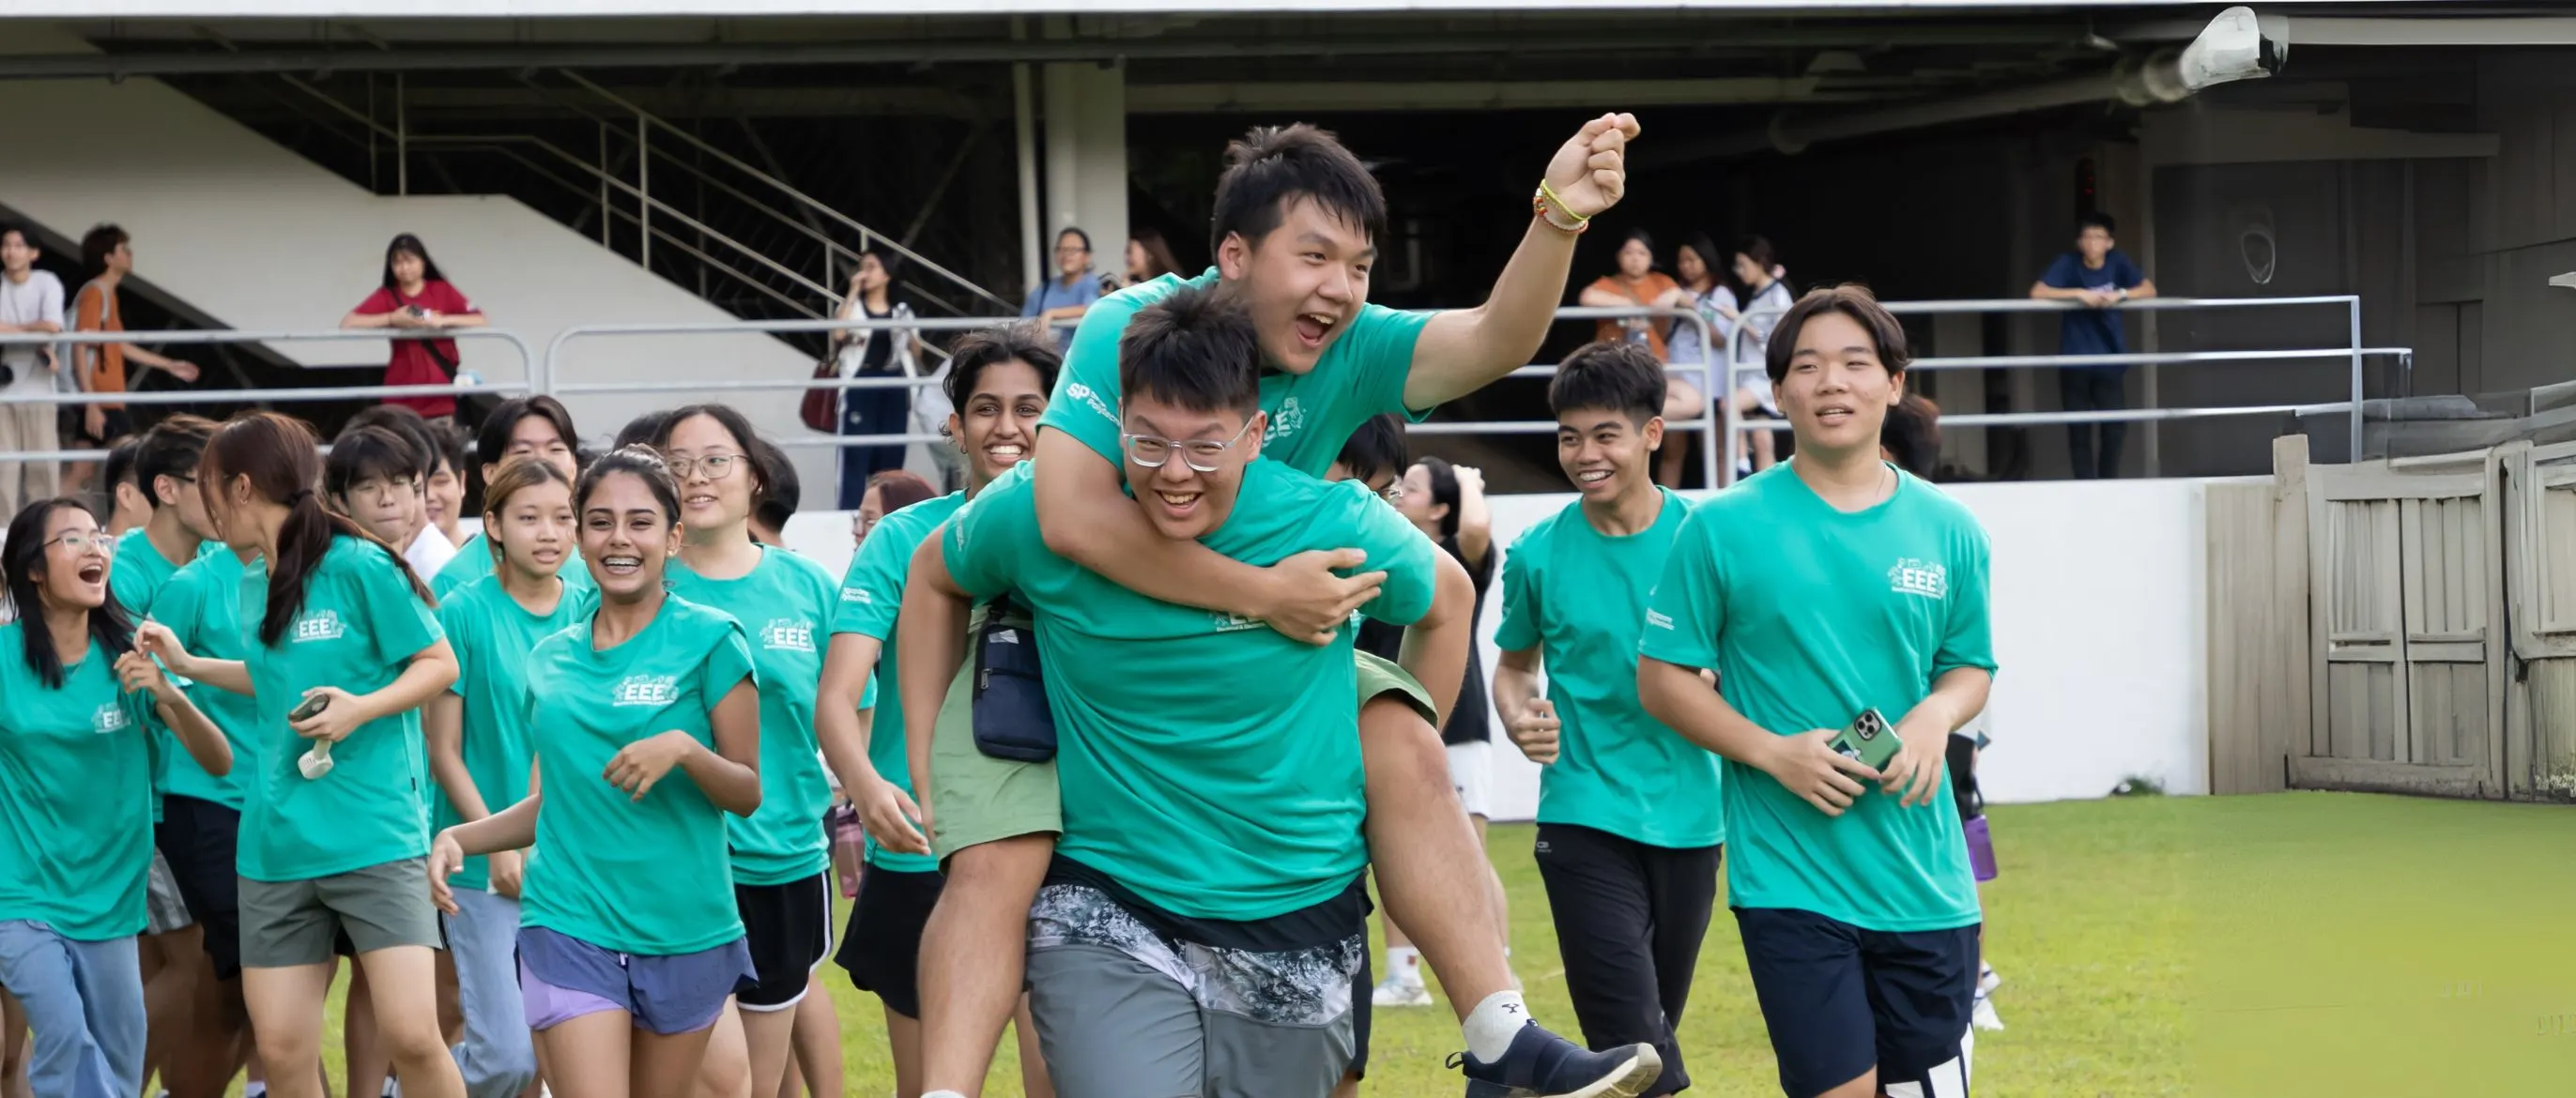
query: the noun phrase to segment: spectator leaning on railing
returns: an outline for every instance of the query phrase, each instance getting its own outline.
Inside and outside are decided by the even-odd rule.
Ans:
[[[2157,296],[2154,284],[2132,260],[2115,247],[2113,218],[2095,211],[2081,216],[2075,250],[2059,256],[2031,288],[2033,299],[2081,302],[2092,310],[2067,312],[2062,318],[2061,355],[2119,354],[2126,351],[2121,318],[2109,309],[2123,302]],[[2125,365],[2066,367],[2058,371],[2062,408],[2067,411],[2116,411],[2125,409]],[[2117,477],[2125,423],[2099,423],[2100,446],[2097,454],[2093,443],[2094,423],[2068,424],[2069,452],[2075,478],[2082,479]]]
[[[1090,306],[1103,295],[1100,280],[1090,272],[1092,247],[1088,234],[1079,228],[1069,226],[1059,231],[1054,250],[1058,275],[1040,283],[1032,289],[1024,303],[1021,316],[1053,326],[1052,330],[1059,347],[1069,348],[1074,330],[1069,323],[1079,319]]]
[[[131,273],[134,261],[130,236],[116,224],[100,224],[89,231],[82,240],[83,265],[90,278],[72,300],[73,330],[85,332],[122,332],[126,330],[119,296],[122,280]],[[141,374],[128,375],[127,365],[165,371],[183,382],[195,382],[201,374],[198,366],[186,361],[169,358],[138,345],[109,343],[74,345],[79,380],[85,390],[93,392],[127,392],[139,385]],[[83,409],[82,443],[86,449],[134,431],[134,424],[123,404],[92,404]]]
[[[0,398],[0,451],[50,452],[60,449],[56,404],[25,401],[25,397],[56,393],[56,359],[51,346],[21,344],[0,346]],[[0,334],[60,333],[64,301],[63,289],[56,275],[33,268],[41,253],[23,227],[0,225]],[[15,515],[23,503],[55,496],[60,491],[59,468],[54,461],[0,462],[0,514]]]
[[[380,287],[342,320],[341,328],[441,329],[485,326],[485,318],[460,291],[447,282],[418,237],[404,232],[389,243]],[[457,383],[459,352],[454,339],[394,339],[384,382],[388,385],[447,385]],[[428,419],[454,415],[458,403],[453,396],[442,395],[421,397],[387,397],[385,403],[410,407]]]

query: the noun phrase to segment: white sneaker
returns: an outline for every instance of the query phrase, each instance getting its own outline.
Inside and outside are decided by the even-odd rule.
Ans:
[[[1981,963],[1981,970],[1978,982],[1976,986],[1977,993],[1980,997],[1989,995],[2003,983],[1998,973],[1992,967]]]
[[[1972,1027],[1979,1030],[2002,1031],[2006,1028],[1988,996],[1981,993],[1975,998],[1972,1013]]]
[[[1391,976],[1376,985],[1372,993],[1372,1004],[1377,1007],[1427,1007],[1433,1004],[1433,998],[1424,984],[1402,980]]]

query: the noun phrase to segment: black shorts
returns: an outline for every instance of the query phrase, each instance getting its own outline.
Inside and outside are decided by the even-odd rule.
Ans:
[[[918,961],[923,931],[944,885],[944,876],[937,872],[894,872],[870,864],[863,872],[844,937],[834,961],[847,971],[855,988],[876,994],[887,1007],[906,1018],[919,1019],[921,1014],[918,980]]]
[[[797,1005],[808,989],[812,971],[830,951],[831,894],[825,873],[777,885],[735,885],[734,891],[755,973],[755,982],[738,990],[736,998],[741,1008],[755,1012],[784,1009]]]
[[[1976,780],[1975,763],[1979,746],[1972,737],[1953,734],[1947,742],[1945,758],[1958,812],[1963,822],[1982,814],[1983,800]]]
[[[1961,1060],[1978,972],[1978,925],[1922,932],[1874,932],[1803,910],[1738,908],[1736,914],[1752,980],[1777,1059],[1782,1089],[1792,1098],[1813,1098],[1875,1069],[1880,1087],[1914,1081],[1925,1095],[1965,1095],[1965,1065]]]
[[[1672,1094],[1692,1085],[1677,1039],[1718,888],[1723,845],[1685,848],[1656,847],[1601,830],[1572,824],[1542,823],[1537,830],[1534,855],[1555,924],[1567,990],[1587,1045],[1598,1052],[1644,1043],[1654,1046],[1662,1060],[1662,1074],[1648,1094]]]
[[[203,943],[219,980],[237,979],[241,969],[237,849],[240,812],[217,803],[180,795],[164,795],[163,819],[155,825],[155,842],[192,917],[203,930]]]

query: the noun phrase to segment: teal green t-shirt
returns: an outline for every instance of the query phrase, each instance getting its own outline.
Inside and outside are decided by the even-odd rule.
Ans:
[[[244,625],[239,615],[241,587],[246,570],[238,555],[222,545],[210,542],[196,559],[165,582],[151,605],[151,619],[171,629],[185,651],[203,658],[247,662],[255,639],[256,621]],[[162,792],[219,804],[237,811],[243,807],[245,789],[258,775],[259,710],[255,699],[204,683],[190,683],[184,688],[194,705],[228,738],[233,756],[232,770],[223,777],[208,775],[164,728],[160,772]]]
[[[460,664],[459,680],[449,689],[462,700],[461,752],[464,765],[489,811],[498,813],[528,795],[530,765],[534,757],[533,733],[528,723],[529,655],[542,639],[588,619],[596,604],[596,588],[576,589],[566,583],[550,614],[531,614],[496,578],[488,577],[453,591],[438,608],[438,617]],[[468,858],[451,880],[456,886],[480,890],[489,888],[488,859],[480,855]],[[436,831],[465,822],[457,807],[440,790],[432,790],[432,827]]]
[[[1824,502],[1784,462],[1698,504],[1676,541],[1648,612],[1640,653],[1671,664],[1717,670],[1722,695],[1745,718],[1778,736],[1846,726],[1866,708],[1897,722],[1928,695],[1937,676],[1962,666],[1994,670],[1988,603],[1989,547],[1982,527],[1964,507],[1930,485],[1900,471],[1890,499],[1858,513],[1842,513]],[[1901,932],[1958,928],[1979,922],[1981,912],[1945,768],[1932,803],[1909,808],[1871,785],[1841,817],[1828,817],[1757,769],[1729,760],[1724,781],[1730,903],[1738,907],[1799,909],[1871,930]]]
[[[494,574],[496,567],[490,544],[479,531],[433,576],[424,578],[436,598],[443,602],[453,593]],[[596,584],[576,549],[567,553],[559,575],[569,587],[596,594]]]
[[[751,818],[728,816],[735,878],[746,885],[778,885],[822,874],[829,868],[830,858],[822,817],[833,801],[830,781],[820,759],[813,714],[838,587],[825,569],[790,552],[765,546],[760,564],[740,579],[712,580],[696,574],[674,557],[667,566],[671,593],[703,607],[729,614],[743,626],[761,684],[761,773],[764,799]]]
[[[65,669],[62,687],[47,687],[24,659],[23,622],[0,626],[0,742],[0,921],[36,921],[75,941],[105,941],[141,933],[146,921],[145,881],[151,859],[149,735],[140,723],[148,695],[122,693],[112,667],[114,657],[93,640],[81,661]]]
[[[140,618],[150,609],[158,592],[183,566],[173,564],[152,545],[144,529],[139,527],[128,531],[117,539],[110,576],[111,592],[132,618]]]
[[[171,563],[149,540],[143,528],[138,527],[118,536],[110,574],[110,591],[131,620],[141,620],[151,611],[160,590],[182,567]],[[181,765],[170,757],[181,752],[164,749],[176,745],[171,734],[148,705],[142,715],[143,725],[153,740],[153,787],[156,794],[166,791],[171,769]],[[161,819],[161,808],[157,795],[152,803],[152,819]]]
[[[1652,847],[1699,848],[1724,842],[1726,832],[1720,796],[1719,758],[1653,719],[1641,706],[1636,685],[1636,655],[1644,608],[1691,507],[1686,500],[1662,488],[1662,509],[1651,527],[1632,536],[1606,536],[1588,521],[1579,501],[1528,528],[1509,548],[1502,566],[1503,612],[1495,643],[1506,652],[1540,647],[1549,697],[1560,723],[1560,757],[1541,772],[1537,822],[1589,827]]]
[[[1141,596],[1048,551],[1039,532],[1030,477],[1024,465],[994,482],[947,524],[942,552],[957,585],[981,599],[1009,590],[1033,610],[1049,702],[1057,725],[1064,826],[1059,852],[1105,874],[1158,908],[1186,917],[1234,920],[1267,919],[1325,901],[1345,889],[1368,860],[1360,829],[1366,809],[1358,739],[1353,625],[1324,647],[1291,640],[1254,621]],[[1245,467],[1239,497],[1226,522],[1202,541],[1208,548],[1257,567],[1318,548],[1358,547],[1387,575],[1380,597],[1362,609],[1378,620],[1409,625],[1429,610],[1435,589],[1437,547],[1359,483],[1330,484],[1274,461],[1258,458]]]
[[[421,777],[421,728],[416,708],[360,726],[332,749],[334,769],[315,780],[303,778],[297,761],[312,745],[293,731],[286,717],[311,686],[334,686],[360,697],[383,688],[400,676],[412,656],[443,638],[431,605],[418,598],[392,551],[365,539],[338,535],[307,578],[300,612],[274,646],[258,643],[257,631],[267,605],[268,571],[265,560],[244,572],[240,621],[252,637],[246,659],[257,702],[258,771],[245,804],[239,838],[238,869],[245,878],[274,882],[312,879],[427,854],[427,803]]]
[[[966,496],[960,492],[914,504],[884,516],[861,545],[842,582],[831,632],[863,634],[881,642],[881,652],[873,678],[877,699],[870,732],[869,759],[881,776],[908,794],[913,792],[901,702],[895,627],[912,558],[919,545],[966,504]],[[867,848],[868,864],[897,872],[929,872],[939,868],[934,857],[887,851],[870,835]]]
[[[676,766],[639,801],[603,776],[614,755],[632,743],[677,729],[713,748],[712,709],[746,679],[761,687],[743,628],[732,616],[669,596],[646,629],[611,649],[595,651],[587,618],[541,641],[529,659],[530,709],[525,724],[534,730],[544,793],[524,886],[523,925],[544,927],[611,951],[652,956],[684,955],[742,938],[724,813]]]
[[[1401,311],[1364,303],[1308,374],[1266,370],[1261,381],[1261,406],[1270,417],[1261,456],[1314,476],[1324,475],[1360,424],[1376,414],[1395,412],[1419,420],[1422,415],[1404,406],[1403,394],[1418,337],[1434,313]],[[1142,309],[1186,287],[1209,288],[1219,283],[1219,273],[1213,267],[1193,280],[1169,274],[1102,298],[1088,308],[1076,330],[1040,426],[1066,431],[1113,464],[1122,464],[1118,407],[1121,391],[1118,344],[1130,320]]]

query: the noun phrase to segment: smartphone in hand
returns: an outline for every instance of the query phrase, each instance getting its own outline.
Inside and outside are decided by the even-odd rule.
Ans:
[[[1883,770],[1901,749],[1902,745],[1893,728],[1878,711],[1873,708],[1864,710],[1842,731],[1829,742],[1829,746],[1838,753],[1878,770]]]

